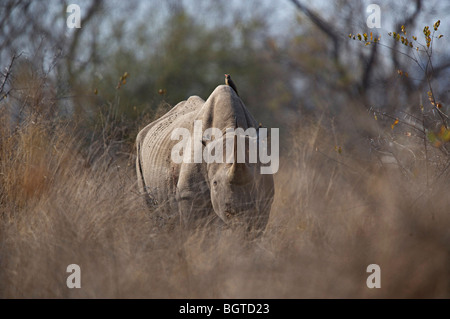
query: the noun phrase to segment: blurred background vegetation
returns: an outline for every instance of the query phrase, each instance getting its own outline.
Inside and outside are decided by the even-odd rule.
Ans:
[[[153,117],[157,109],[164,105],[168,108],[194,94],[206,99],[215,87],[224,82],[224,73],[230,73],[238,86],[244,103],[264,126],[281,127],[283,138],[289,133],[284,128],[298,125],[307,118],[315,120],[326,114],[335,119],[335,124],[363,134],[360,138],[368,138],[369,120],[360,121],[373,107],[393,115],[400,110],[418,115],[420,104],[426,104],[428,87],[427,78],[431,79],[435,95],[444,102],[449,99],[450,50],[444,39],[433,43],[433,69],[428,69],[426,74],[405,55],[406,49],[388,36],[388,32],[397,31],[404,25],[410,33],[420,37],[423,27],[441,19],[440,32],[449,35],[450,4],[442,1],[381,1],[381,29],[367,29],[366,20],[370,13],[365,11],[370,1],[321,1],[311,4],[299,0],[271,1],[166,1],[50,1],[43,3],[38,1],[6,0],[0,4],[0,58],[3,77],[12,57],[20,55],[15,61],[2,93],[8,96],[1,101],[1,108],[9,108],[18,123],[32,107],[46,118],[73,119],[84,133],[104,134],[112,122],[115,132],[108,132],[108,137],[132,143],[139,128]],[[81,29],[70,29],[66,27],[67,7],[72,2],[81,7]],[[365,46],[348,38],[348,33],[373,32],[384,45]],[[426,62],[426,54],[418,52],[417,58]],[[117,85],[126,71],[126,84]],[[399,76],[398,70],[409,73],[409,77]],[[448,102],[442,110],[448,114]],[[39,100],[32,102],[24,96]],[[426,110],[433,110],[428,103]]]

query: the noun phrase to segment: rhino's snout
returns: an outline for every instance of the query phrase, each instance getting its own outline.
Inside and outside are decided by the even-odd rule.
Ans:
[[[260,218],[256,212],[254,211],[239,211],[231,209],[227,210],[226,210],[224,214],[226,219],[226,222],[232,226],[240,227],[244,226],[253,228],[257,224],[260,222]]]
[[[226,223],[231,229],[235,230],[241,230],[246,234],[246,238],[251,240],[256,238],[260,236],[264,230],[268,220],[264,218],[255,213],[255,211],[246,211],[238,212],[230,210],[225,212]]]

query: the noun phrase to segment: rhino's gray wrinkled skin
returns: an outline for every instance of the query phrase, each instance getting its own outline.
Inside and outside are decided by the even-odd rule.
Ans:
[[[171,158],[172,147],[180,141],[171,139],[171,132],[177,128],[187,128],[192,133],[195,120],[202,120],[202,130],[213,127],[220,129],[224,134],[227,128],[241,127],[245,130],[250,127],[258,128],[258,123],[249,112],[234,91],[229,86],[221,85],[215,89],[206,102],[197,96],[193,96],[177,105],[162,117],[146,126],[137,136],[137,157],[136,166],[139,188],[145,195],[151,205],[157,205],[167,216],[178,217],[186,225],[192,225],[206,217],[218,216],[226,225],[240,225],[257,233],[265,229],[273,200],[274,192],[273,176],[269,174],[263,175],[259,173],[261,164],[237,163],[206,163],[203,159],[201,163],[174,163]],[[206,145],[214,141],[204,141]]]

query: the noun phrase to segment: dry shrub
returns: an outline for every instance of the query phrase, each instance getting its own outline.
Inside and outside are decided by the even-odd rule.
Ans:
[[[64,137],[59,137],[51,133],[44,123],[29,119],[19,126],[14,127],[10,127],[10,123],[7,118],[2,117],[1,152],[1,183],[2,187],[1,200],[16,207],[20,208],[33,199],[41,196],[48,190],[62,163],[67,160],[68,153],[69,151],[64,143]]]

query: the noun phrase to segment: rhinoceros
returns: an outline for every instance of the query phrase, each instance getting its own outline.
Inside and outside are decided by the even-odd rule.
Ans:
[[[242,101],[229,86],[219,85],[205,101],[197,96],[192,96],[179,103],[163,116],[148,125],[139,132],[136,142],[137,152],[136,169],[139,189],[151,206],[157,206],[159,212],[168,218],[175,218],[185,225],[197,225],[196,220],[214,220],[223,225],[239,225],[250,231],[260,234],[266,227],[274,195],[274,182],[272,174],[261,174],[260,168],[265,165],[258,160],[254,163],[249,162],[247,156],[244,162],[236,161],[236,136],[234,140],[234,154],[231,162],[225,160],[221,163],[204,161],[175,163],[172,156],[173,148],[180,142],[172,137],[175,129],[185,129],[189,132],[194,132],[194,123],[201,123],[203,129],[216,128],[225,133],[227,129],[239,127],[244,130],[259,127],[258,123],[250,113]],[[190,139],[192,153],[195,143],[201,143],[202,149],[212,143],[223,143],[217,140],[203,136]],[[225,134],[222,141],[229,141],[229,137]],[[249,143],[244,145],[248,153]]]

